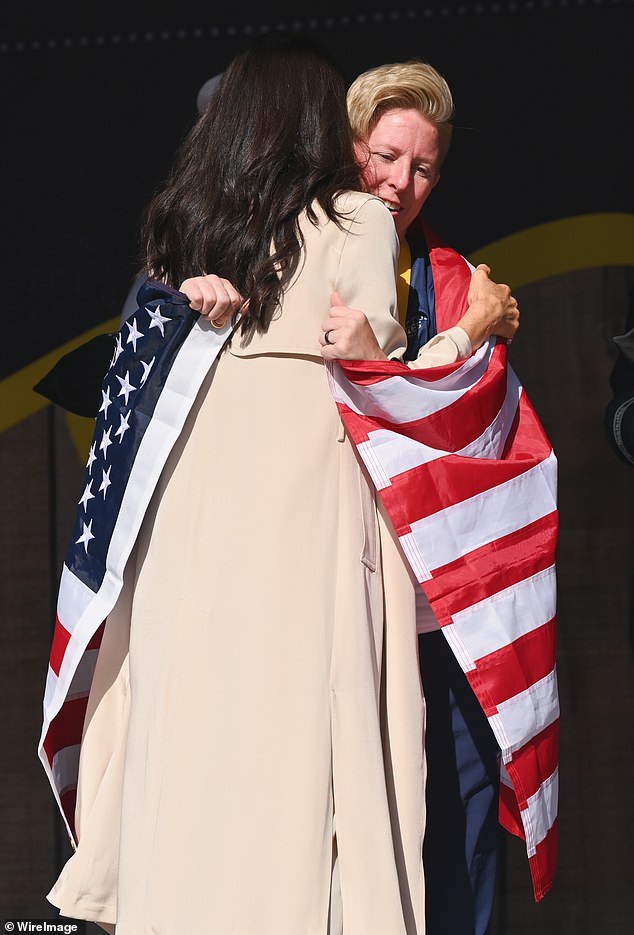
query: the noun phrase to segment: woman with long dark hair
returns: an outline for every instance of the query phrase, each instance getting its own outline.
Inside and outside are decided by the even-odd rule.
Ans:
[[[214,271],[233,308],[248,296],[240,321],[204,382],[161,476],[127,567],[121,594],[107,620],[84,721],[76,815],[79,845],[49,896],[65,915],[93,920],[119,935],[417,935],[423,927],[423,711],[414,634],[389,614],[393,595],[383,578],[378,514],[373,491],[342,428],[330,394],[318,336],[333,291],[366,313],[385,353],[402,353],[406,339],[394,316],[396,236],[389,212],[378,200],[361,193],[348,125],[343,78],[322,50],[299,38],[277,37],[258,41],[230,65],[209,108],[188,136],[168,185],[150,204],[144,230],[144,257],[152,276],[170,285]]]

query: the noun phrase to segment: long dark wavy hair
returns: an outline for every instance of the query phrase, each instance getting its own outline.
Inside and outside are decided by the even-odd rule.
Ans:
[[[265,333],[280,302],[282,289],[297,267],[303,243],[297,219],[304,210],[312,223],[318,223],[313,206],[316,201],[331,221],[341,223],[333,201],[340,191],[360,188],[359,171],[355,162],[346,107],[346,88],[342,73],[325,50],[306,37],[279,35],[260,37],[230,63],[206,110],[184,141],[169,180],[148,206],[142,230],[142,263],[152,276],[177,288],[184,279],[213,272],[230,280],[242,295],[251,299],[241,323],[242,343],[247,343],[256,332]]]

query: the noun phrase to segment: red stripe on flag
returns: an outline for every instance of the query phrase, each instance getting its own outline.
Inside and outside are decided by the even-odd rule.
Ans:
[[[456,400],[424,418],[396,426],[398,433],[415,440],[427,446],[441,451],[452,452],[459,451],[479,438],[492,423],[497,416],[505,401],[507,389],[505,367],[506,348],[498,345],[493,351],[488,369],[477,383]],[[385,428],[392,428],[392,423],[384,421]]]
[[[529,860],[535,900],[540,901],[552,886],[557,861],[558,839],[558,821],[556,817],[554,822],[543,840],[536,845],[536,852]],[[513,790],[501,781],[500,785],[499,808],[499,822],[508,832],[525,841],[525,836],[520,813]]]
[[[60,797],[61,807],[70,828],[73,842],[77,842],[75,823],[75,818],[77,794],[77,787],[67,789]]]
[[[535,457],[525,460],[506,461],[466,458],[459,455],[450,454],[444,457],[416,466],[392,478],[390,487],[385,489],[384,498],[388,510],[396,509],[398,501],[406,500],[411,523],[494,488],[525,473],[536,465]]]
[[[88,699],[88,695],[65,701],[62,707],[50,724],[43,745],[48,761],[52,765],[54,755],[64,748],[81,743],[82,734]]]
[[[558,849],[558,819],[556,818],[547,835],[537,846],[535,855],[529,859],[529,863],[534,891],[535,900],[540,901],[552,887],[556,868]]]
[[[423,583],[424,590],[433,608],[435,603],[440,602],[447,615],[453,614],[472,606],[490,596],[520,582],[553,565],[557,533],[557,513],[553,512],[523,527],[493,541],[471,552],[452,562],[433,570],[433,578]],[[449,623],[442,611],[440,615]]]
[[[61,623],[57,615],[56,620],[49,662],[51,667],[58,677],[64,656],[71,634]]]
[[[86,647],[86,651],[90,650],[99,649],[101,645],[102,640],[106,621],[104,620],[103,622],[95,632]]]
[[[549,456],[552,451],[552,447],[536,414],[523,388],[522,388],[518,408],[506,441],[501,457],[505,460],[523,460],[533,458],[536,462],[543,460]]]
[[[468,294],[471,278],[471,271],[465,260],[441,240],[438,236],[420,217],[413,224],[419,224],[428,247],[435,290],[436,319],[438,332],[443,331],[457,323],[468,307]]]
[[[367,360],[337,360],[336,364],[340,367],[345,377],[353,384],[364,387],[373,385],[394,377],[408,377],[413,373],[405,364],[396,360],[375,361]]]
[[[495,419],[503,405],[506,395],[505,346],[499,345],[493,350],[488,369],[476,384],[453,402],[421,419],[395,423],[393,419],[365,416],[352,413],[352,424],[349,425],[350,410],[344,404],[338,407],[346,426],[357,443],[379,427],[441,451],[452,452],[459,451],[479,438]],[[534,454],[530,460],[535,461]]]
[[[450,363],[427,368],[423,367],[409,368],[409,375],[424,383],[433,383],[453,374],[463,367],[467,358]]]
[[[523,747],[513,753],[511,762],[507,764],[507,769],[513,783],[520,808],[525,807],[527,799],[535,794],[539,789],[544,781],[557,769],[558,763],[559,729],[559,717],[556,720],[526,743]]]
[[[434,382],[452,374],[463,366],[466,361],[460,360],[453,363],[425,369],[421,368],[412,369],[399,361],[395,360],[380,361],[352,360],[338,360],[337,363],[348,380],[355,385],[364,387],[378,384],[390,378],[397,377],[402,377],[408,380],[412,378],[426,382]]]
[[[356,444],[356,446],[368,440],[368,432],[377,429],[373,421],[367,417],[358,414],[354,412],[346,405],[341,403],[336,403],[339,413],[348,433]]]
[[[509,644],[476,661],[477,669],[466,673],[475,692],[479,688],[488,694],[494,707],[500,704],[544,678],[553,670],[555,655],[555,618],[547,623],[519,637]],[[495,709],[484,711],[487,716],[495,713]]]
[[[500,824],[510,833],[524,840],[525,836],[518,805],[514,790],[502,781],[500,781],[499,802],[499,811],[498,815]]]

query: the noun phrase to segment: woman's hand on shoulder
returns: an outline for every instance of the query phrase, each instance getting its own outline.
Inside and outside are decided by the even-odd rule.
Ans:
[[[187,296],[191,309],[200,312],[201,316],[219,328],[237,312],[241,311],[246,302],[243,298],[228,280],[218,276],[212,274],[188,278],[180,285],[179,290]]]
[[[520,315],[517,300],[512,296],[510,287],[505,284],[497,284],[490,279],[490,268],[481,263],[473,273],[468,295],[469,309],[457,324],[465,330],[469,337],[474,351],[481,346],[486,339],[493,335],[512,340],[519,327],[519,319]]]
[[[373,360],[387,360],[386,356],[381,349],[366,316],[362,311],[345,306],[338,294],[334,291],[329,298],[332,304],[327,318],[322,324],[322,331],[320,335],[321,352],[324,359]]]

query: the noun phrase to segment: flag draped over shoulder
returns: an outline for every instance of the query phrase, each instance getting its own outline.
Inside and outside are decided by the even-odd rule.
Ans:
[[[125,322],[118,336],[113,359],[101,389],[102,399],[86,469],[83,493],[78,504],[74,527],[62,572],[58,598],[57,615],[45,690],[43,723],[39,753],[67,827],[71,842],[75,843],[74,821],[80,746],[89,693],[106,617],[114,607],[122,586],[124,568],[138,534],[146,510],[162,470],[205,377],[230,333],[230,324],[217,331],[190,309],[185,295],[148,280],[138,292],[139,310]]]
[[[492,339],[468,360],[431,370],[413,370],[398,362],[340,362],[328,366],[331,388],[344,423],[380,495],[414,575],[421,584],[446,637],[484,711],[502,751],[500,822],[511,832],[525,838],[536,900],[541,898],[552,885],[557,851],[558,730],[559,714],[555,661],[555,626],[556,462],[552,449],[528,399],[507,362],[507,345]]]
[[[556,851],[557,751],[558,712],[554,654],[555,459],[543,431],[519,383],[506,364],[506,346],[491,341],[470,359],[449,367],[414,371],[399,363],[352,362],[329,367],[329,382],[343,421],[384,502],[405,553],[490,722],[502,750],[501,823],[526,839],[536,898],[541,898],[552,883]],[[56,624],[44,697],[44,719],[39,752],[72,841],[80,746],[89,692],[105,620],[121,592],[124,569],[164,465],[203,382],[231,330],[230,324],[217,332],[190,310],[183,295],[149,281],[139,290],[139,310],[124,323],[111,367],[102,385],[102,400],[71,541],[62,572]],[[453,323],[465,302],[469,268],[453,251],[429,244],[437,296],[436,313],[441,329]],[[444,276],[448,288],[438,290]]]

